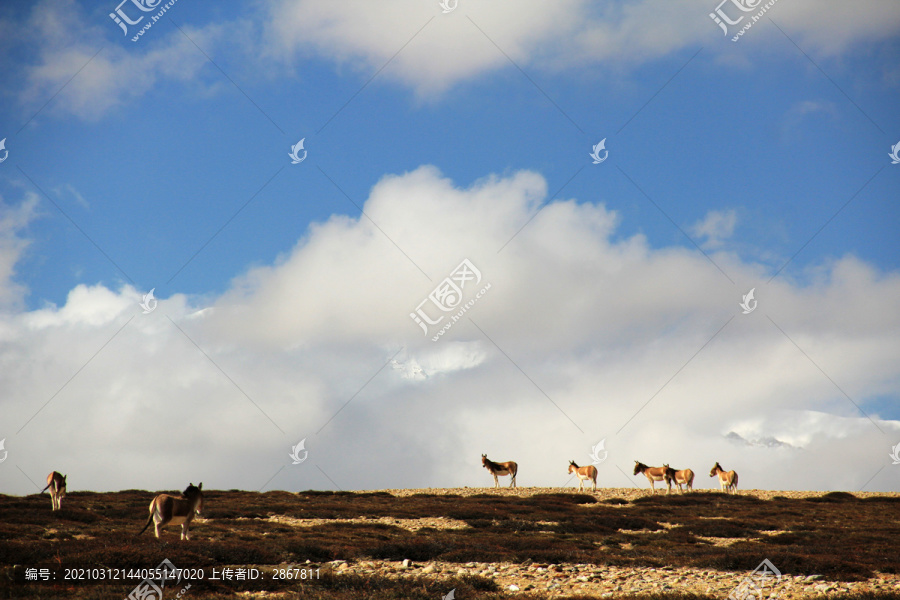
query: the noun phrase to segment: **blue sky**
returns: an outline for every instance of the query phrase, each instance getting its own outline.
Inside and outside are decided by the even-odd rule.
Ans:
[[[595,257],[563,220],[545,233],[537,217],[504,247],[507,240],[545,205],[573,211],[573,222],[598,223],[597,238],[622,252],[633,242],[642,256],[690,261],[683,281],[650,269],[627,289],[635,306],[651,296],[685,305],[650,325],[636,312],[615,316],[638,333],[634,339],[560,337],[552,354],[524,341],[535,374],[555,364],[573,375],[560,389],[584,387],[571,406],[590,401],[589,380],[579,375],[598,357],[645,344],[632,359],[647,359],[669,334],[686,348],[654,373],[663,384],[721,324],[712,317],[698,344],[682,328],[711,312],[686,298],[734,297],[725,314],[753,287],[759,301],[790,297],[772,319],[789,323],[817,372],[798,387],[826,385],[796,409],[867,421],[843,396],[885,419],[876,455],[899,441],[900,402],[896,364],[871,373],[861,366],[874,355],[887,360],[881,340],[863,352],[856,331],[891,333],[898,323],[887,309],[898,288],[900,167],[887,156],[900,137],[900,10],[874,1],[868,11],[802,1],[778,3],[736,43],[708,19],[714,3],[686,0],[658,10],[650,3],[596,6],[566,1],[551,12],[532,2],[488,4],[465,0],[443,15],[438,2],[348,3],[339,7],[272,1],[233,5],[178,2],[135,43],[107,17],[115,3],[60,1],[6,5],[0,11],[3,85],[0,131],[10,155],[0,166],[0,207],[14,224],[4,231],[6,316],[23,338],[10,335],[7,362],[16,365],[39,335],[23,324],[49,311],[63,328],[73,289],[107,290],[118,300],[154,290],[175,323],[209,307],[259,312],[284,286],[302,286],[278,302],[329,289],[342,300],[354,286],[325,278],[308,290],[289,269],[292,260],[338,279],[372,254],[355,250],[337,235],[328,258],[313,253],[313,242],[345,223],[366,224],[359,207],[367,206],[384,242],[375,253],[417,286],[392,305],[399,320],[470,251],[524,262],[507,274],[541,298],[513,324],[501,317],[525,306],[496,304],[481,315],[513,340],[529,339],[529,318],[551,329],[561,313],[625,293],[597,275],[618,267]],[[210,344],[241,364],[284,359],[298,348],[351,348],[368,361],[346,385],[359,387],[390,355],[384,348],[404,348],[407,365],[428,363],[404,338],[418,332],[407,320],[408,330],[375,333],[341,322],[334,337],[299,326],[293,339],[258,338],[220,323],[206,326]],[[369,197],[380,181],[406,181],[423,166],[435,168],[422,184],[426,196],[448,181],[461,195],[501,182],[470,217],[498,224],[496,241],[479,226],[468,227],[453,202],[435,206],[413,194],[387,213]],[[472,345],[459,357],[433,360],[428,384],[455,396],[452,374],[503,363],[501,347],[470,327],[457,342]],[[524,172],[542,178],[533,195],[506,211],[503,185]],[[331,390],[310,403],[329,415],[345,395],[337,374],[310,387]],[[440,261],[406,240],[408,231],[449,238]],[[18,428],[40,403],[22,392],[4,407]],[[47,364],[63,383],[110,333],[97,330],[98,342],[70,365]],[[760,437],[776,434],[738,410],[734,418]],[[308,158],[293,166],[287,152],[303,137]],[[609,158],[591,165],[590,147],[605,138]],[[87,312],[109,310],[107,325],[125,313],[100,301]],[[289,370],[269,374],[287,388],[299,384]],[[876,485],[897,490],[897,473],[887,471]],[[338,315],[306,314],[312,323],[343,321]],[[274,316],[258,330],[292,330]],[[848,436],[838,425],[822,425],[822,435]],[[452,440],[477,457],[479,441]],[[550,288],[550,271],[573,275]],[[372,289],[358,282],[360,307]],[[350,422],[336,437],[357,437]],[[542,264],[540,256],[558,255],[565,261]],[[322,485],[302,478],[281,485]],[[845,355],[850,373],[835,373]],[[648,394],[634,390],[634,407]]]
[[[213,59],[241,90],[208,61],[196,71],[197,84],[160,80],[148,91],[87,122],[64,115],[65,94],[52,100],[19,134],[6,139],[15,163],[6,165],[6,186],[22,180],[19,164],[141,288],[165,290],[164,282],[277,172],[275,178],[170,291],[198,293],[223,290],[232,276],[257,262],[269,262],[292,246],[308,225],[336,212],[356,216],[360,212],[313,167],[318,166],[334,177],[359,205],[382,174],[403,172],[432,163],[462,186],[489,174],[530,168],[543,173],[554,191],[590,161],[584,150],[605,137],[612,156],[602,169],[580,173],[559,196],[605,203],[622,214],[622,233],[644,232],[655,247],[689,243],[614,167],[624,170],[685,230],[711,210],[740,209],[741,220],[732,241],[751,257],[770,255],[773,268],[794,253],[882,166],[896,126],[895,87],[884,81],[898,54],[898,40],[885,40],[877,50],[828,63],[827,78],[783,36],[770,35],[766,48],[748,47],[750,63],[740,68],[718,65],[725,41],[714,27],[705,40],[625,72],[595,64],[591,69],[529,73],[539,89],[511,65],[458,85],[437,97],[417,99],[414,92],[380,76],[354,97],[372,74],[345,68],[339,73],[330,57],[313,56],[294,65],[292,71],[262,77],[231,49]],[[29,286],[28,306],[62,302],[71,285],[85,280],[113,284],[125,278],[55,210],[32,224],[33,235],[45,241],[24,257],[21,281]],[[787,273],[800,273],[805,265],[850,252],[889,270],[897,267],[896,205],[889,203],[891,176],[884,173],[859,195],[843,215],[795,259]],[[164,20],[137,44],[115,35],[118,29],[100,29],[107,37],[86,40],[102,53],[111,45],[139,55],[178,33],[174,24]],[[206,8],[187,4],[170,13],[175,22],[197,27],[252,16],[256,9],[240,14],[210,14]],[[312,155],[303,172],[280,172],[288,148],[303,136]],[[3,131],[16,132],[47,99],[4,109]],[[60,7],[70,20],[89,19],[104,7],[77,5]],[[21,80],[21,70],[8,63],[6,80]]]

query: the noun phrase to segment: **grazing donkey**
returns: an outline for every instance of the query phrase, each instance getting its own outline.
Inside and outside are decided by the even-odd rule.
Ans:
[[[487,458],[486,454],[482,454],[482,462],[484,467],[493,475],[495,482],[495,488],[500,488],[499,483],[498,476],[503,476],[510,475],[511,479],[510,488],[515,488],[516,486],[517,463],[511,461],[498,463],[492,461]]]
[[[169,524],[182,525],[181,540],[189,540],[189,526],[195,514],[200,515],[203,507],[202,481],[197,487],[192,483],[185,489],[181,498],[165,494],[159,494],[152,501],[149,508],[150,513],[147,523],[138,535],[142,534],[153,521],[155,527],[156,538],[160,537],[160,528]]]
[[[49,488],[51,497],[52,511],[60,510],[62,500],[66,495],[66,476],[54,471],[47,476],[47,485],[41,492],[41,494]]]
[[[676,484],[680,492],[684,493],[683,484],[687,489],[688,491],[692,491],[693,487],[694,473],[691,469],[677,470],[671,468],[667,463],[662,466],[666,470],[665,475],[667,485],[671,488],[672,482]]]
[[[710,472],[710,477],[718,476],[722,492],[737,494],[738,478],[738,474],[733,470],[725,472],[717,461]]]
[[[574,472],[577,476],[579,480],[579,490],[583,490],[584,480],[592,480],[592,491],[596,492],[598,470],[592,465],[580,467],[573,461],[570,460],[570,464],[568,470],[569,475]]]
[[[665,480],[666,469],[663,467],[650,467],[638,461],[635,461],[634,475],[642,473],[647,477],[651,485],[654,495],[655,493],[655,482],[661,481]],[[666,493],[668,494],[671,490],[671,485],[667,480],[668,489]]]

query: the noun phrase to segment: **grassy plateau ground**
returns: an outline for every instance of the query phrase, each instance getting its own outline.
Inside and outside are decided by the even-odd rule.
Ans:
[[[191,541],[179,541],[180,526],[169,526],[158,541],[150,529],[139,537],[154,493],[134,490],[111,493],[73,492],[64,500],[62,510],[53,513],[48,495],[0,496],[0,598],[127,598],[141,581],[140,570],[157,567],[164,559],[196,576],[166,583],[162,598],[310,598],[315,600],[485,598],[725,598],[743,584],[741,600],[808,597],[900,599],[900,494],[742,491],[738,496],[704,491],[681,495],[608,488],[594,493],[546,488],[501,489],[467,488],[360,492],[206,491],[204,513],[191,524]],[[781,578],[756,589],[744,579],[766,558],[781,572]],[[26,581],[26,569],[43,569],[48,580]]]

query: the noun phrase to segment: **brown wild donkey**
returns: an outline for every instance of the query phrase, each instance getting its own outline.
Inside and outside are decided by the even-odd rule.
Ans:
[[[52,509],[54,511],[61,509],[61,501],[66,495],[66,476],[54,471],[47,476],[47,485],[41,492],[41,494],[49,488],[51,497]]]
[[[666,480],[666,469],[663,467],[650,467],[638,461],[635,461],[634,475],[642,473],[647,477],[649,481],[654,494],[655,494],[655,482]],[[667,481],[668,489],[666,493],[668,494],[671,490],[671,484]]]
[[[693,487],[694,473],[691,469],[677,470],[671,468],[668,464],[664,464],[663,467],[666,471],[665,476],[667,484],[670,489],[673,481],[676,484],[680,492],[684,493],[683,485],[687,488],[688,491],[692,491]]]
[[[516,488],[517,463],[513,461],[503,462],[498,463],[492,461],[487,458],[486,454],[482,454],[482,462],[484,467],[493,475],[495,482],[495,488],[499,488],[499,483],[498,476],[502,476],[511,475],[511,482],[509,487]]]
[[[738,474],[733,470],[726,472],[717,461],[710,472],[710,477],[718,476],[722,492],[737,494]]]
[[[570,464],[568,469],[568,473],[575,473],[579,480],[579,490],[583,490],[585,480],[592,480],[592,491],[596,492],[598,470],[592,465],[580,467],[573,461],[570,460]]]
[[[159,494],[152,501],[149,508],[150,514],[147,522],[138,535],[142,534],[153,521],[155,525],[155,534],[159,539],[160,529],[168,524],[182,525],[181,540],[189,540],[189,526],[195,514],[200,515],[203,507],[202,481],[197,487],[191,483],[184,491],[181,497],[177,497],[165,494]]]

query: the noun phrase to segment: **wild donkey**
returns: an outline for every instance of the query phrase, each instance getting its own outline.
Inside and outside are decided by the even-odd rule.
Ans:
[[[666,471],[665,477],[668,486],[671,488],[672,481],[676,484],[680,492],[684,493],[683,484],[687,489],[688,491],[692,491],[693,487],[694,473],[691,469],[677,470],[671,468],[668,464],[664,464],[663,467]]]
[[[149,508],[150,513],[147,523],[138,535],[142,534],[149,526],[152,521],[155,525],[156,538],[160,537],[160,528],[169,524],[182,525],[181,540],[189,540],[189,526],[195,514],[200,515],[203,507],[202,481],[197,487],[191,484],[185,489],[181,498],[165,494],[159,494],[152,501]]]
[[[498,476],[503,476],[510,475],[511,477],[510,487],[515,489],[516,485],[517,463],[511,461],[498,463],[492,461],[487,458],[486,454],[482,454],[482,462],[484,467],[493,475],[495,482],[495,488],[499,488],[499,483]]]
[[[66,476],[54,471],[47,476],[47,485],[41,492],[41,494],[49,488],[51,497],[52,509],[53,511],[60,510],[62,500],[66,495]]]
[[[585,480],[592,480],[592,491],[596,492],[598,470],[592,465],[580,467],[573,461],[570,460],[570,463],[568,473],[576,473],[579,480],[579,490],[583,490],[583,487]]]
[[[635,461],[634,475],[642,473],[647,477],[651,485],[654,495],[655,493],[655,482],[661,481],[665,480],[666,469],[663,467],[650,467],[638,461]],[[667,481],[668,489],[666,493],[668,494],[671,490],[671,484]]]
[[[737,473],[733,470],[725,472],[717,461],[710,472],[710,477],[718,476],[722,492],[737,494],[738,477]]]

